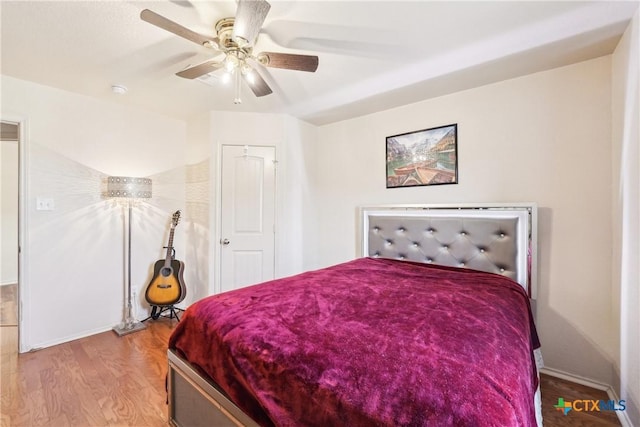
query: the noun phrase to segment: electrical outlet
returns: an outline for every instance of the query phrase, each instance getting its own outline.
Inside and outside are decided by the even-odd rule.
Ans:
[[[37,197],[36,202],[36,210],[46,211],[50,211],[54,210],[54,198]]]

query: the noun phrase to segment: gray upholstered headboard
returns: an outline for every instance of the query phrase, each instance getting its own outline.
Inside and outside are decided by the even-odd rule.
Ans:
[[[529,293],[532,298],[536,298],[537,238],[537,207],[535,203],[520,203],[505,205],[488,204],[476,205],[396,205],[360,207],[360,256],[382,257],[468,268],[502,274],[520,283]]]

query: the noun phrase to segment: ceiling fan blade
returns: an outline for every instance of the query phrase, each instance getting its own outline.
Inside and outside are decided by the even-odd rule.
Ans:
[[[189,0],[170,0],[170,2],[182,7],[193,7],[193,6]]]
[[[267,67],[271,67],[294,70],[311,72],[315,72],[317,69],[319,61],[318,56],[294,54],[271,52],[261,52],[257,57],[259,63]]]
[[[234,23],[232,37],[235,42],[241,47],[252,45],[261,29],[271,6],[266,0],[239,0]]]
[[[252,90],[256,97],[260,97],[268,95],[272,93],[272,90],[264,79],[260,75],[255,69],[251,68],[251,70],[249,74],[242,73],[243,78],[247,84]]]
[[[223,67],[225,63],[214,61],[208,61],[201,64],[186,69],[176,73],[177,76],[189,79],[194,79]]]
[[[148,9],[144,9],[140,14],[140,18],[145,21],[160,28],[175,34],[186,39],[206,47],[217,49],[219,46],[217,37],[211,37],[199,34],[180,25]]]
[[[272,41],[282,47],[289,49],[299,49],[307,51],[333,53],[337,54],[369,58],[388,58],[390,54],[395,58],[402,58],[407,55],[407,43],[398,39],[396,29],[366,28],[341,25],[323,24],[285,20],[272,20],[262,28],[261,33],[267,34]]]

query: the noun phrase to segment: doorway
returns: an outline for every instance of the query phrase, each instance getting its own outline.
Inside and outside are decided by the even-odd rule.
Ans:
[[[220,240],[220,288],[223,292],[273,279],[275,270],[275,147],[261,146],[253,146],[223,145],[221,159],[221,196],[220,213],[221,217]]]
[[[0,313],[1,357],[5,360],[12,360],[18,352],[19,286],[19,210],[20,144],[20,125],[16,123],[1,121],[0,126],[0,172],[1,176],[0,191],[0,295]]]

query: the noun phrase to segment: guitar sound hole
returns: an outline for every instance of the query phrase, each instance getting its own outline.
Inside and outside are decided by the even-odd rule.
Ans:
[[[172,269],[166,267],[161,269],[161,273],[163,277],[167,277],[171,276],[172,273]]]

